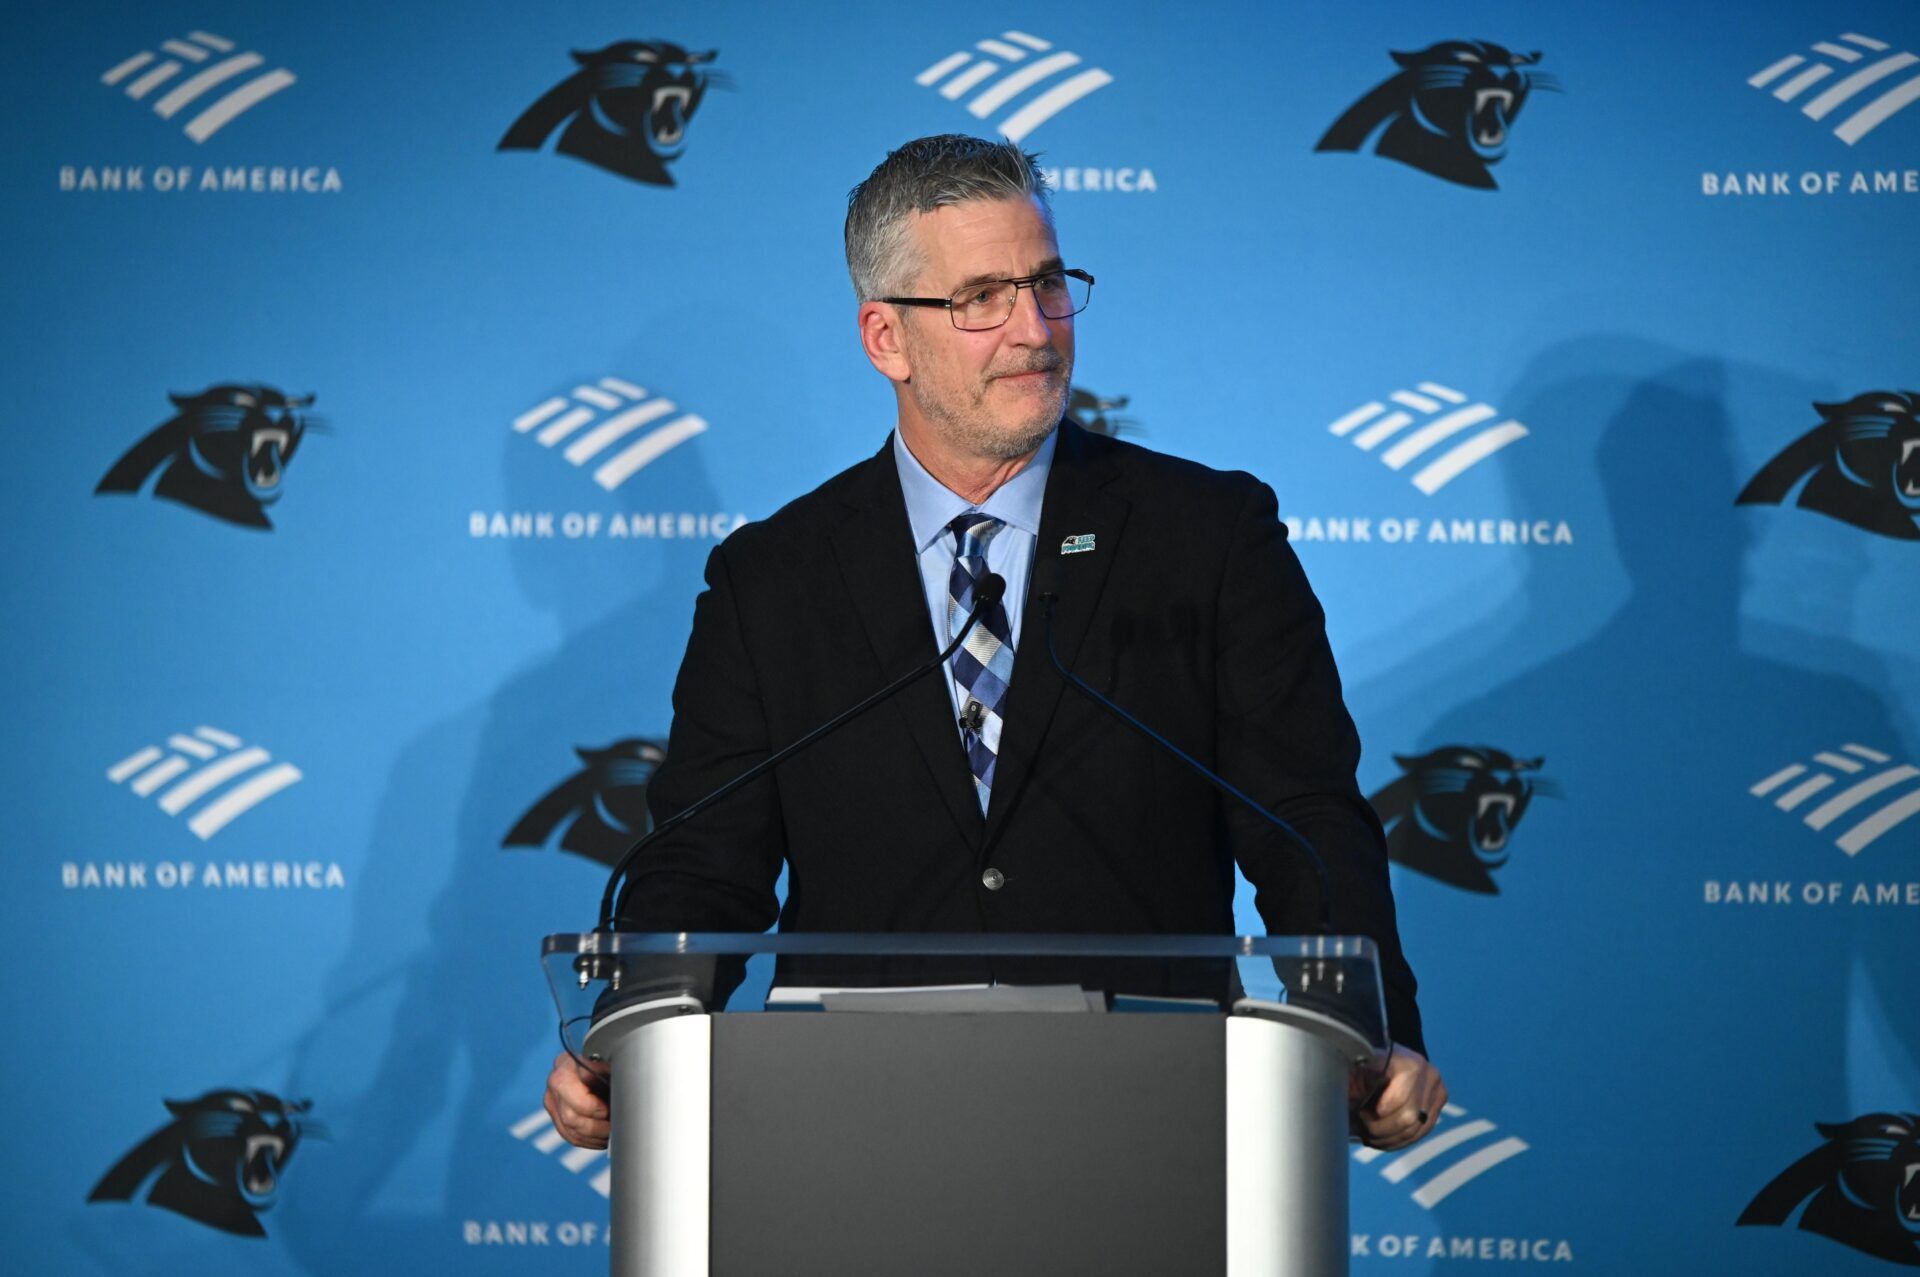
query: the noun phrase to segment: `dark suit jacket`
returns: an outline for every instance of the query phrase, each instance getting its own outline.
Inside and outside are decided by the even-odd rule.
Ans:
[[[1380,944],[1394,1039],[1423,1050],[1413,977],[1399,947],[1381,826],[1354,782],[1359,746],[1324,633],[1323,614],[1292,553],[1270,489],[1249,474],[1219,472],[1063,424],[1049,477],[989,813],[981,815],[946,690],[937,671],[655,845],[635,868],[619,914],[624,926],[644,930],[762,931],[776,922],[791,931],[1230,933],[1236,858],[1271,934],[1307,933],[1316,923],[1313,876],[1280,835],[1066,687],[1046,660],[1042,593],[1057,593],[1055,643],[1067,667],[1284,817],[1319,848],[1332,878],[1335,930],[1370,935]],[[668,755],[650,784],[649,803],[658,822],[937,652],[891,444],[713,550],[676,689]],[[1060,555],[1064,538],[1091,533],[1094,551]],[[773,892],[784,859],[791,871],[784,911]],[[998,891],[982,885],[988,867],[1005,876]]]

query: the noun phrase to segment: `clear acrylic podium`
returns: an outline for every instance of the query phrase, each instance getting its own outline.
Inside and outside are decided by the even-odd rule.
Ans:
[[[548,936],[542,954],[570,1051],[611,1069],[612,1270],[617,1277],[931,1275],[1326,1275],[1347,1273],[1348,1086],[1353,1070],[1377,1068],[1388,1046],[1375,946],[1364,937],[600,933]]]

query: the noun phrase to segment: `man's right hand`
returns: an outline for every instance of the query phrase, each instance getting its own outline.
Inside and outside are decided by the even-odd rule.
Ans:
[[[547,1082],[544,1105],[557,1130],[571,1143],[584,1148],[603,1149],[607,1147],[610,1132],[607,1079],[604,1067],[597,1069],[582,1064],[564,1052],[557,1056]]]

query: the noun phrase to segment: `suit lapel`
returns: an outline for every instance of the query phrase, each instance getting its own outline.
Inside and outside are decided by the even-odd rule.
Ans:
[[[829,535],[853,608],[864,626],[882,680],[895,678],[938,654],[890,440],[868,465],[848,499],[853,514]],[[964,840],[970,844],[978,839],[982,822],[975,789],[953,716],[951,700],[940,672],[936,669],[873,712],[896,714],[926,761],[931,781]]]
[[[1103,489],[1116,473],[1103,444],[1069,421],[1063,421],[1047,484],[1011,682],[982,850],[993,845],[1027,778],[1053,718],[1065,685],[1051,665],[1046,643],[1047,619],[1043,595],[1057,595],[1053,623],[1054,644],[1063,664],[1071,670],[1109,574],[1129,509],[1127,501]],[[1063,541],[1092,534],[1094,550],[1062,555]]]

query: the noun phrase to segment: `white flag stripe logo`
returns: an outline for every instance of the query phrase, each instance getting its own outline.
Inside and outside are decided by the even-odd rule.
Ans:
[[[1890,47],[1884,42],[1850,32],[1833,41],[1819,41],[1810,46],[1811,52],[1833,62],[1816,61],[1800,53],[1778,59],[1747,79],[1749,86],[1769,90],[1774,98],[1789,103],[1839,70],[1849,71],[1801,105],[1803,115],[1820,121],[1873,86],[1920,64],[1920,57],[1910,52],[1896,52],[1853,69],[1865,56],[1860,49],[1881,53]],[[1894,84],[1857,107],[1833,128],[1833,134],[1852,146],[1892,116],[1920,98],[1920,74]]]
[[[946,76],[951,71],[971,60],[972,55],[964,50],[952,54],[931,66],[915,77],[916,82],[924,87],[930,86]]]
[[[126,90],[127,95],[136,99],[143,98],[149,91],[175,74],[181,67],[180,62],[168,60],[159,65],[132,82]]]
[[[1023,91],[1056,72],[1078,64],[1082,58],[1067,51],[1047,56],[1003,78],[995,86],[979,95],[968,104],[968,111],[977,118],[983,119]]]
[[[295,82],[295,76],[284,70],[274,70],[233,91],[213,104],[188,124],[185,131],[195,142],[203,142],[215,132],[252,106]]]
[[[157,54],[143,50],[112,67],[101,76],[103,84],[118,85],[136,72],[145,72],[125,83],[124,93],[139,101],[188,66],[206,61],[210,51],[228,53],[235,47],[232,41],[204,32],[192,32],[187,38],[164,40],[158,48],[173,56],[154,65]],[[241,84],[209,103],[186,123],[184,132],[199,144],[255,105],[296,82],[296,77],[284,69],[273,69]],[[244,52],[211,64],[182,80],[154,102],[153,109],[161,118],[170,119],[218,86],[263,66],[265,58],[256,52]]]
[[[167,759],[140,776],[131,787],[134,793],[142,797],[150,796],[159,787],[190,768],[191,764],[185,759],[175,756]]]
[[[1416,414],[1429,415],[1452,408],[1403,436],[1379,455],[1382,462],[1396,471],[1425,456],[1428,462],[1411,476],[1413,484],[1431,496],[1470,468],[1529,433],[1525,426],[1510,418],[1480,431],[1435,456],[1430,455],[1442,442],[1500,415],[1496,409],[1485,403],[1468,403],[1468,395],[1437,382],[1421,381],[1416,390],[1396,389],[1382,401],[1368,401],[1334,421],[1328,427],[1330,434],[1348,439],[1361,451],[1371,451],[1419,420]],[[1401,407],[1388,412],[1388,402]]]
[[[1802,823],[1820,832],[1853,813],[1852,823],[1837,835],[1834,845],[1852,857],[1896,827],[1920,812],[1920,786],[1902,788],[1920,777],[1920,767],[1904,763],[1887,766],[1859,778],[1866,767],[1859,759],[1876,766],[1893,762],[1888,754],[1851,742],[1835,750],[1820,751],[1811,756],[1821,770],[1800,762],[1775,770],[1748,788],[1751,796],[1771,800],[1780,811],[1796,811],[1816,795],[1824,794],[1838,783],[1845,785],[1806,812]],[[1885,795],[1885,800],[1869,811],[1855,812]]]
[[[981,91],[965,104],[971,116],[983,120],[1034,91],[995,127],[1008,141],[1019,142],[1065,108],[1114,81],[1103,68],[1088,68],[1061,80],[1056,77],[1082,63],[1081,55],[1066,51],[1050,52],[1052,44],[1022,31],[1005,31],[998,38],[990,37],[974,42],[973,51],[959,50],[928,66],[913,78],[921,87],[935,87],[947,100],[958,101],[976,89]],[[1030,53],[1047,54],[1028,61]]]
[[[189,829],[204,840],[209,839],[234,819],[261,802],[302,779],[300,769],[282,762],[235,787],[189,820]]]
[[[153,60],[154,56],[151,52],[140,52],[105,72],[102,77],[102,82],[109,85],[117,84],[123,78]]]
[[[176,733],[167,738],[168,749],[146,746],[107,768],[107,779],[116,784],[128,783],[130,791],[144,799],[165,787],[156,803],[165,814],[176,817],[208,799],[187,821],[189,829],[204,841],[212,838],[236,818],[304,778],[299,768],[285,762],[268,766],[272,757],[264,748],[244,746],[239,738],[215,728],[200,726],[192,734]]]
[[[512,430],[519,435],[532,433],[539,444],[550,449],[571,438],[561,455],[577,468],[603,456],[636,432],[679,411],[677,404],[664,397],[650,398],[646,389],[622,378],[607,375],[595,383],[576,386],[569,396],[552,396],[512,420]],[[696,414],[683,412],[607,455],[593,472],[594,481],[610,493],[669,450],[708,430],[708,423]],[[596,422],[603,412],[612,414]]]
[[[107,775],[110,780],[116,783],[122,782],[130,775],[142,769],[161,756],[163,752],[157,747],[148,746],[118,763],[108,770]]]
[[[1406,437],[1382,454],[1382,461],[1391,468],[1398,470],[1423,452],[1451,435],[1496,415],[1495,410],[1486,404],[1477,404],[1444,415]]]
[[[1113,77],[1103,70],[1095,68],[1084,72],[1042,94],[1002,123],[999,128],[1009,140],[1018,142],[1048,119],[1074,102],[1111,83]]]
[[[1477,1151],[1436,1176],[1414,1192],[1413,1199],[1422,1206],[1430,1209],[1460,1188],[1494,1166],[1527,1150],[1529,1146],[1518,1138],[1509,1137]]]
[[[256,769],[271,760],[267,750],[253,747],[234,752],[207,765],[169,790],[160,798],[159,806],[169,815],[179,815],[185,808],[208,794],[211,790],[245,772]]]
[[[1482,1118],[1455,1126],[1443,1133],[1436,1130],[1406,1153],[1395,1159],[1381,1170],[1381,1176],[1389,1182],[1398,1183],[1414,1171],[1455,1148],[1495,1129],[1494,1124]]]
[[[1803,106],[1803,113],[1814,119],[1822,119],[1836,107],[1880,80],[1892,75],[1920,61],[1915,55],[1903,52],[1871,64],[1842,79]]]
[[[709,427],[704,419],[689,413],[674,420],[647,435],[594,471],[594,479],[604,490],[613,491],[639,470],[670,449],[704,432]]]
[[[167,744],[171,748],[191,754],[198,758],[205,759],[213,757],[217,751],[206,742],[186,735],[176,734],[169,737]]]
[[[1782,101],[1791,100],[1807,87],[1831,74],[1833,69],[1828,66],[1816,64],[1785,82],[1773,91],[1773,96]]]
[[[1370,450],[1385,439],[1391,436],[1412,422],[1413,418],[1408,412],[1395,411],[1380,419],[1354,439],[1355,445],[1363,450]]]
[[[542,1108],[511,1124],[509,1131],[517,1140],[529,1141],[536,1150],[549,1155],[565,1145],[565,1140]],[[605,1161],[607,1155],[606,1150],[570,1147],[559,1159],[559,1163],[568,1171],[577,1174]],[[609,1197],[611,1188],[611,1165],[602,1165],[589,1182],[593,1190],[603,1197]]]
[[[556,419],[540,432],[536,439],[544,446],[550,447],[593,418],[593,410],[588,407],[580,407],[566,413]]]
[[[582,436],[566,448],[563,454],[569,462],[579,465],[596,455],[620,437],[675,410],[676,405],[670,400],[662,398],[627,409],[611,417]]]
[[[257,54],[245,53],[215,64],[184,81],[156,102],[153,109],[164,118],[171,118],[180,109],[213,87],[261,64],[265,60]]]
[[[1791,55],[1768,66],[1747,80],[1750,85],[1757,88],[1764,87],[1778,76],[1805,62],[1805,57],[1798,55]]]
[[[1495,1166],[1527,1150],[1531,1146],[1516,1137],[1505,1137],[1489,1142],[1480,1142],[1498,1129],[1493,1122],[1483,1119],[1454,1123],[1448,1120],[1468,1117],[1467,1110],[1449,1102],[1442,1110],[1442,1120],[1431,1134],[1407,1151],[1390,1157],[1380,1169],[1381,1178],[1396,1185],[1432,1168],[1433,1173],[1417,1186],[1410,1196],[1423,1208],[1432,1209],[1437,1204]],[[1353,1154],[1354,1161],[1367,1166],[1388,1156],[1378,1149],[1359,1148]],[[1461,1154],[1456,1160],[1445,1162],[1454,1153]]]
[[[519,433],[527,432],[567,406],[567,400],[561,397],[555,397],[543,402],[514,420],[513,429]]]
[[[942,87],[940,91],[943,97],[953,100],[957,99],[967,91],[994,73],[998,68],[998,64],[988,60],[982,59]]]
[[[1528,434],[1527,428],[1515,421],[1507,421],[1473,437],[1448,452],[1416,474],[1413,480],[1414,485],[1428,495],[1432,495],[1460,474],[1487,457]]]

